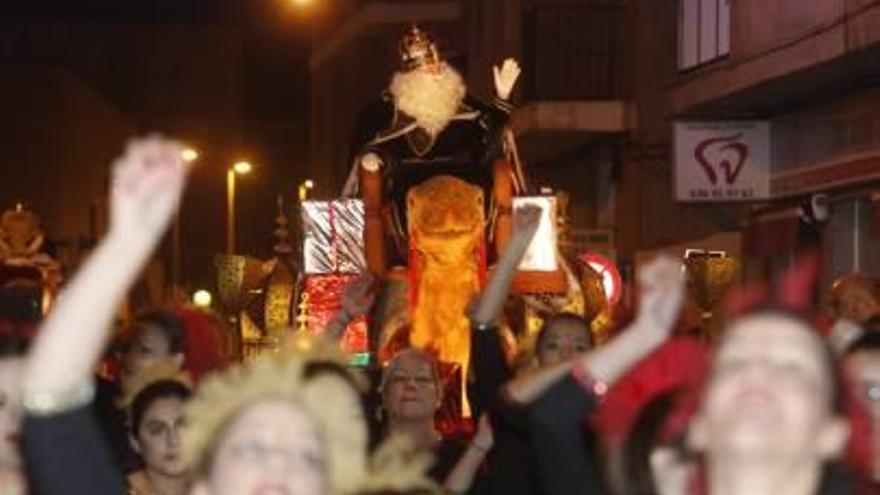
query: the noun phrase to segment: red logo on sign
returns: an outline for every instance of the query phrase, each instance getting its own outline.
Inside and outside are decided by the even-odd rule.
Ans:
[[[738,140],[742,137],[742,132],[733,135],[707,139],[699,143],[694,150],[694,157],[703,169],[713,186],[717,186],[719,179],[719,168],[723,173],[723,177],[727,185],[734,184],[742,170],[749,153],[748,145]],[[710,149],[714,150],[717,156],[721,157],[720,161],[713,163],[707,155]]]

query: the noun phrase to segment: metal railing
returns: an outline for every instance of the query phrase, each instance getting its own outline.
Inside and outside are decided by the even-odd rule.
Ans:
[[[524,98],[529,101],[542,100],[597,100],[618,99],[624,96],[625,7],[619,2],[611,1],[603,2],[591,1],[589,5],[555,6],[537,6],[524,12],[523,25],[524,77]]]

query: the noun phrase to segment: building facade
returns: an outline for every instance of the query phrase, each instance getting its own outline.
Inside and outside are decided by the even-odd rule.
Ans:
[[[350,165],[343,162],[354,112],[381,91],[396,65],[396,41],[407,23],[420,22],[436,32],[454,62],[466,72],[471,90],[486,97],[491,87],[490,67],[508,55],[520,59],[523,69],[513,127],[533,184],[571,191],[570,212],[574,239],[587,249],[594,241],[610,245],[625,272],[659,250],[682,255],[688,249],[722,251],[745,260],[745,278],[765,278],[789,262],[797,244],[797,207],[816,194],[826,194],[833,218],[823,235],[827,264],[826,283],[833,276],[854,271],[880,273],[880,230],[878,224],[880,189],[880,56],[880,3],[874,1],[814,0],[782,0],[768,3],[757,0],[584,0],[477,0],[466,2],[352,2],[346,15],[320,37],[312,62],[312,113],[311,174],[328,185],[325,194],[337,192]],[[738,122],[763,121],[769,126],[768,197],[738,202],[689,202],[676,199],[675,123],[680,122]]]
[[[839,275],[852,272],[880,273],[880,233],[877,228],[877,193],[880,189],[880,152],[878,109],[880,62],[880,3],[868,1],[823,0],[762,2],[747,0],[679,0],[677,18],[666,20],[676,28],[675,72],[664,82],[660,96],[666,103],[666,120],[765,121],[770,125],[769,197],[727,211],[716,205],[698,206],[720,220],[730,213],[740,224],[730,232],[742,234],[740,246],[749,278],[764,278],[789,262],[797,243],[797,208],[816,194],[826,195],[832,218],[822,236],[826,264],[825,283]],[[634,8],[650,10],[652,2],[634,2]],[[636,29],[661,29],[642,22]]]

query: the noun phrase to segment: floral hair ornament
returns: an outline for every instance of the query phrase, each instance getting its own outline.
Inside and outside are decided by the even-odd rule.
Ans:
[[[612,387],[605,396],[603,406],[593,420],[606,446],[613,447],[624,442],[644,406],[659,395],[680,389],[679,402],[693,402],[688,396],[693,395],[700,389],[707,366],[708,346],[703,342],[691,337],[682,336],[673,338],[664,344],[641,362]],[[668,426],[669,433],[664,432],[663,436],[673,435],[673,431],[683,432],[687,425]],[[687,421],[687,414],[681,420]]]

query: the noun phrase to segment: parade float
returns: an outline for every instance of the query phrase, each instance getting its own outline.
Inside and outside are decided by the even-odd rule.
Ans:
[[[220,295],[238,319],[244,343],[253,353],[275,349],[289,328],[320,335],[341,305],[342,291],[367,270],[381,280],[378,300],[370,314],[350,322],[341,342],[356,364],[379,367],[400,348],[414,345],[436,356],[447,378],[448,415],[467,416],[468,408],[462,392],[470,355],[469,306],[482,290],[496,260],[512,235],[514,210],[530,203],[542,208],[542,222],[513,282],[511,302],[502,322],[511,356],[531,346],[543,316],[562,311],[581,314],[594,322],[594,330],[600,334],[608,327],[613,303],[620,298],[621,280],[612,261],[595,253],[563,252],[568,222],[565,196],[537,193],[528,184],[507,122],[514,107],[508,102],[520,68],[510,59],[494,69],[496,98],[487,104],[468,94],[462,78],[442,57],[433,38],[415,26],[404,35],[399,48],[402,66],[383,95],[361,112],[354,130],[350,176],[339,199],[300,201],[298,206],[301,231],[299,249],[291,248],[288,220],[280,209],[275,257],[267,261],[232,255],[218,257]]]
[[[0,296],[2,300],[4,318],[24,322],[38,322],[49,308],[60,287],[62,280],[62,272],[60,263],[45,251],[45,235],[40,225],[40,218],[19,202],[0,216]]]

